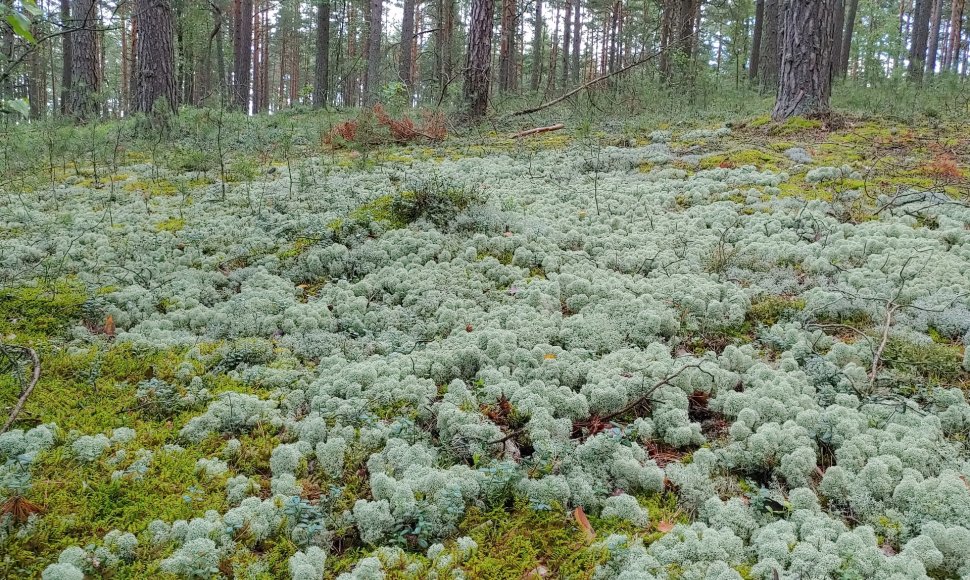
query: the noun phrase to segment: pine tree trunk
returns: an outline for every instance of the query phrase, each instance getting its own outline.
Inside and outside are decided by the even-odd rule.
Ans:
[[[756,4],[754,28],[752,39],[752,48],[749,67],[749,80],[753,81],[757,79],[759,75],[760,54],[763,30],[765,9],[765,0],[757,0]]]
[[[941,28],[943,7],[943,0],[935,0],[932,5],[932,9],[929,30],[928,45],[926,65],[926,71],[930,76],[934,75],[936,70],[938,61],[939,41],[941,32]]]
[[[62,70],[61,103],[61,113],[64,115],[71,115],[71,88],[73,84],[73,62],[72,49],[74,32],[68,32],[62,35]],[[71,0],[60,0],[60,15],[66,31],[70,31],[74,25],[71,15]]]
[[[72,10],[72,21],[78,28],[72,32],[71,63],[71,100],[70,109],[75,117],[82,120],[99,115],[98,94],[101,88],[98,71],[100,58],[98,47],[98,25],[96,0],[75,0]]]
[[[927,56],[929,29],[933,0],[916,0],[913,17],[912,37],[909,55],[908,73],[911,80],[918,82],[922,81]]]
[[[764,26],[761,41],[759,69],[759,77],[761,81],[761,91],[765,93],[776,90],[778,84],[781,49],[781,3],[785,0],[765,0]]]
[[[777,99],[772,115],[774,120],[781,121],[796,116],[813,116],[827,113],[830,108],[829,104],[832,82],[831,52],[834,11],[834,0],[784,0],[781,19],[782,39],[782,52]]]
[[[383,0],[369,0],[368,33],[368,39],[365,50],[366,54],[367,70],[365,75],[364,92],[364,103],[370,105],[376,103],[380,87],[381,43],[382,35]]]
[[[833,77],[838,74],[839,70],[842,51],[841,45],[842,45],[846,14],[845,0],[834,0],[835,8],[833,23],[833,27],[831,35],[832,43],[831,57],[830,61],[833,68]]]
[[[409,98],[413,90],[412,63],[412,45],[415,34],[415,0],[404,0],[403,7],[401,40],[400,43],[399,76],[402,82],[408,90]]]
[[[564,89],[569,85],[570,79],[570,68],[571,66],[570,59],[572,23],[572,13],[574,0],[565,0],[565,7],[563,21],[563,37],[562,60],[561,85]]]
[[[514,91],[514,57],[516,50],[514,43],[517,30],[516,17],[516,5],[515,0],[502,0],[501,29],[499,60],[499,90],[505,93]]]
[[[236,20],[234,28],[235,32],[234,57],[234,102],[237,108],[248,114],[250,110],[250,102],[252,82],[253,24],[253,0],[237,0]]]
[[[958,71],[960,60],[959,56],[962,40],[962,35],[963,17],[965,9],[965,0],[953,0],[952,5],[948,46],[946,60],[944,68],[955,73]]]
[[[321,0],[318,9],[316,25],[316,48],[315,71],[313,104],[315,108],[323,108],[329,103],[329,71],[330,33],[330,0]]]
[[[150,114],[156,112],[156,104],[164,98],[164,105],[167,111],[174,113],[177,107],[176,82],[175,84],[172,10],[169,0],[137,0],[135,7],[138,16],[142,23],[135,47],[136,52],[137,68],[135,72],[134,103],[136,112]]]
[[[543,36],[544,26],[542,4],[542,0],[535,0],[535,15],[533,25],[534,33],[532,51],[532,66],[530,83],[530,87],[533,92],[538,92],[541,83],[543,63]]]
[[[492,39],[494,4],[492,0],[473,0],[470,14],[463,88],[463,100],[465,104],[465,113],[468,120],[472,121],[480,119],[485,115],[488,103],[491,71]]]
[[[582,30],[582,13],[580,0],[574,0],[573,19],[572,49],[570,53],[571,65],[570,75],[574,82],[578,84],[582,81],[580,73],[580,66]]]
[[[852,44],[854,36],[854,29],[858,11],[859,0],[848,0],[849,3],[847,7],[843,37],[841,44],[841,52],[838,56],[839,60],[838,72],[844,78],[847,76]]]

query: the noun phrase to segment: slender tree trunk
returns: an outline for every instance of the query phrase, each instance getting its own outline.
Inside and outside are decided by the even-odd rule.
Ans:
[[[380,87],[381,46],[382,32],[383,0],[369,0],[368,23],[368,40],[365,48],[367,67],[364,86],[364,96],[365,104],[370,105],[376,103]]]
[[[532,92],[538,92],[541,83],[543,63],[543,49],[544,25],[542,5],[542,0],[535,0],[535,15],[533,25],[532,66],[530,85]]]
[[[752,48],[749,69],[749,80],[753,81],[757,79],[759,75],[760,54],[763,30],[765,10],[765,0],[757,0],[755,10],[755,16],[754,29],[752,39]]]
[[[573,20],[572,49],[570,54],[571,64],[570,75],[574,82],[578,83],[582,81],[580,69],[582,30],[582,11],[581,0],[574,0],[573,15]]]
[[[935,0],[932,5],[932,9],[929,29],[928,46],[926,64],[926,72],[931,76],[935,74],[938,62],[939,44],[941,29],[943,6],[943,0]]]
[[[321,0],[318,8],[316,26],[316,50],[313,104],[315,108],[323,108],[329,103],[329,73],[330,31],[330,0]]]
[[[98,95],[101,89],[99,74],[98,25],[96,0],[75,0],[72,9],[73,23],[78,27],[72,34],[72,69],[71,102],[70,109],[75,117],[82,120],[99,115]]]
[[[494,11],[494,4],[492,0],[473,0],[470,14],[463,89],[463,97],[466,115],[469,120],[479,120],[485,115],[488,103],[491,72],[492,38]]]
[[[962,40],[963,17],[965,9],[965,0],[953,0],[952,5],[948,45],[945,68],[955,73],[958,71],[960,60],[959,56]]]
[[[561,86],[564,88],[568,86],[570,81],[570,68],[571,66],[570,59],[572,24],[572,15],[573,5],[576,0],[565,0],[565,7],[563,21],[563,37],[562,60],[562,75]]]
[[[908,72],[910,79],[916,82],[922,81],[927,56],[929,29],[933,0],[916,0],[913,18],[912,39],[910,48]]]
[[[399,76],[402,82],[407,89],[409,96],[409,103],[413,89],[412,62],[412,45],[415,33],[415,0],[404,0],[403,6],[402,27],[400,45]]]
[[[847,76],[848,72],[852,44],[854,37],[854,30],[859,4],[859,0],[848,0],[843,37],[841,44],[841,53],[839,56],[839,73],[843,78]]]
[[[31,119],[42,119],[47,113],[47,77],[46,73],[47,63],[46,55],[40,50],[34,50],[29,55],[27,61],[28,70],[26,79],[27,85],[27,94]],[[35,38],[41,35],[39,26],[35,24],[32,28],[32,33]]]
[[[136,46],[137,68],[135,75],[135,111],[150,114],[156,112],[156,104],[164,99],[164,106],[170,112],[174,113],[177,107],[177,100],[174,65],[172,10],[169,0],[136,0],[136,11],[142,23]]]
[[[782,53],[777,100],[772,114],[773,120],[780,121],[796,116],[807,116],[827,113],[830,108],[829,104],[832,82],[831,49],[832,19],[834,15],[834,0],[784,0],[782,12]]]

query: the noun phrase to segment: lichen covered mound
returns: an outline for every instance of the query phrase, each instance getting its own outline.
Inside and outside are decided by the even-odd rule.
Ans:
[[[214,184],[185,199],[69,186],[24,205],[7,201],[0,208],[0,228],[18,233],[4,241],[0,270],[26,272],[54,261],[92,296],[83,309],[88,320],[112,319],[113,330],[76,325],[62,349],[130,349],[177,353],[169,372],[121,380],[139,427],[168,424],[169,432],[148,442],[122,422],[84,433],[59,423],[0,435],[0,487],[5,497],[31,493],[30,472],[46,456],[49,472],[82,464],[124,486],[192,452],[189,468],[199,490],[219,489],[198,509],[116,523],[108,536],[50,554],[45,579],[137,570],[189,578],[225,574],[378,577],[385,572],[414,577],[476,576],[486,547],[467,526],[469,516],[501,506],[556,512],[580,508],[594,520],[586,572],[598,578],[916,578],[970,576],[970,409],[965,392],[970,368],[970,208],[941,186],[910,207],[857,186],[867,168],[812,166],[814,154],[784,144],[769,164],[708,163],[680,138],[718,152],[729,129],[644,137],[644,144],[621,148],[588,141],[553,150],[514,148],[477,157],[388,163],[366,170],[309,159],[298,187],[282,172],[222,192]],[[46,520],[71,514],[37,513],[26,522],[4,519],[3,543],[24,543]],[[673,496],[676,507],[659,517],[655,506]],[[178,228],[158,225],[177,216]]]

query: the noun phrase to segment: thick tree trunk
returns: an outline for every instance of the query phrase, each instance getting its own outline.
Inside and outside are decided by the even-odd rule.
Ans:
[[[98,48],[98,25],[96,0],[75,0],[72,9],[72,22],[77,28],[72,34],[71,58],[71,96],[70,110],[76,118],[83,120],[100,114],[97,94],[101,91],[99,69],[100,56]]]
[[[922,80],[925,66],[928,46],[929,29],[933,0],[916,0],[913,17],[912,39],[909,54],[909,60],[908,73],[911,80],[918,82]]]
[[[367,24],[368,32],[368,40],[365,48],[367,67],[364,86],[364,102],[368,105],[375,103],[380,91],[380,78],[382,27],[383,0],[369,0],[369,7]]]
[[[488,103],[491,71],[492,39],[494,4],[492,0],[473,0],[470,14],[463,89],[463,100],[465,104],[465,113],[468,120],[478,120],[485,115]]]
[[[832,82],[831,49],[832,20],[834,16],[834,0],[784,0],[782,12],[782,53],[777,100],[772,114],[773,120],[780,121],[796,116],[809,116],[823,114],[829,111],[829,104]]]
[[[752,40],[752,48],[749,69],[749,80],[753,81],[757,79],[759,75],[760,55],[761,46],[764,22],[765,4],[765,0],[757,0],[755,10],[755,19]]]
[[[318,9],[316,25],[316,46],[314,92],[313,102],[314,108],[323,108],[329,103],[329,71],[330,33],[330,0],[321,0]]]
[[[415,27],[415,0],[404,0],[403,6],[402,25],[400,45],[399,76],[402,82],[408,90],[409,99],[413,88],[412,65],[412,43],[414,39]]]
[[[949,34],[949,38],[944,68],[953,72],[957,72],[959,67],[960,60],[959,56],[962,39],[963,17],[965,9],[965,0],[953,0],[952,5]]]
[[[847,76],[852,44],[854,36],[854,29],[858,11],[859,0],[848,0],[843,36],[841,44],[841,52],[838,56],[839,62],[838,72],[843,78]]]
[[[943,6],[943,0],[935,0],[932,5],[931,19],[929,29],[928,46],[926,64],[926,72],[932,76],[936,71],[938,60],[939,42],[941,33],[941,29]]]
[[[763,29],[760,48],[759,77],[761,81],[761,90],[765,93],[776,90],[778,83],[781,49],[781,5],[784,0],[765,0],[765,8]]]
[[[136,0],[136,11],[142,23],[136,44],[137,68],[135,75],[135,108],[137,112],[149,114],[156,111],[156,104],[163,100],[166,110],[174,113],[177,107],[177,99],[175,83],[172,10],[169,0]]]
[[[532,66],[530,83],[530,87],[533,92],[538,92],[541,83],[543,63],[543,46],[544,26],[542,4],[542,0],[535,0],[535,15],[533,23],[533,27]]]
[[[516,0],[502,0],[499,60],[499,90],[506,93],[514,90],[515,68],[514,56],[516,52],[515,39],[517,30],[516,15]]]

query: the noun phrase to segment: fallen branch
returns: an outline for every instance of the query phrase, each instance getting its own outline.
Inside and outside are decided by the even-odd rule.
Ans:
[[[565,125],[560,123],[555,125],[544,127],[539,127],[523,131],[510,135],[510,139],[517,139],[548,132],[557,131],[565,128]]]
[[[12,346],[8,345],[2,348],[14,348],[20,350],[30,358],[33,366],[33,370],[31,380],[23,391],[18,401],[11,412],[6,422],[0,430],[0,434],[5,433],[14,422],[21,411],[30,395],[39,381],[41,372],[40,360],[38,354],[32,348],[19,346]]]
[[[525,115],[537,112],[543,110],[566,100],[580,92],[592,86],[628,71],[651,61],[668,50],[666,47],[641,59],[612,72],[607,73],[595,78],[555,99],[531,108],[512,113],[508,116],[513,117]],[[681,40],[681,42],[685,41],[691,38],[695,34],[691,34]],[[679,42],[675,44],[671,42],[670,46],[680,46]]]

